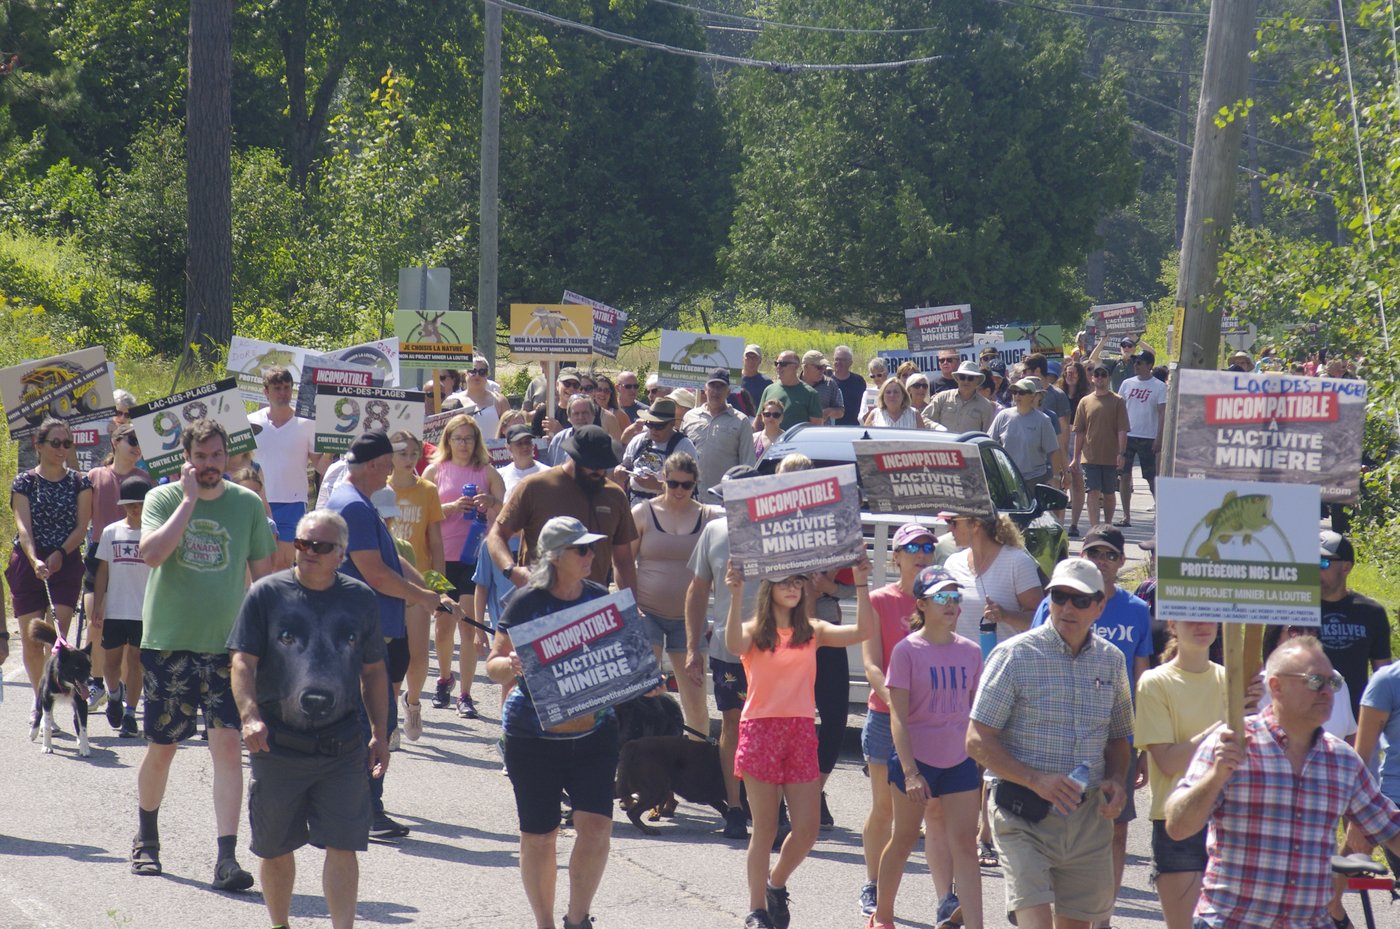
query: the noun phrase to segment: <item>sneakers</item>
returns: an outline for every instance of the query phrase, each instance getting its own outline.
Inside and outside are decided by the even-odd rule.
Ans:
[[[409,835],[411,828],[392,819],[386,814],[381,812],[374,815],[370,834],[372,838],[386,839],[400,838]]]
[[[591,915],[587,915],[580,921],[576,923],[569,920],[566,914],[563,919],[563,925],[564,929],[590,929],[594,923],[594,919]]]
[[[217,890],[232,891],[242,891],[251,888],[254,882],[252,874],[242,868],[235,859],[231,858],[221,859],[216,865],[215,875],[211,883],[212,887]]]
[[[775,929],[788,929],[791,917],[789,907],[789,894],[786,888],[775,888],[770,886],[766,888],[765,899],[767,912]]]
[[[457,712],[459,717],[465,719],[478,719],[478,714],[471,696],[467,693],[462,693],[457,702]]]
[[[92,712],[100,708],[108,698],[104,682],[100,679],[93,678],[89,683],[88,710]]]
[[[728,839],[745,840],[749,838],[749,834],[746,824],[746,817],[741,807],[731,807],[724,813],[725,825],[723,831],[723,836]]]
[[[862,916],[869,917],[873,916],[877,907],[877,886],[875,881],[867,881],[862,885],[859,896],[859,903]]]
[[[445,679],[439,679],[436,683],[436,689],[432,704],[434,708],[441,709],[447,708],[452,705],[451,691],[453,683],[453,679],[449,677]]]
[[[821,793],[820,812],[820,831],[828,831],[834,828],[834,819],[828,807],[827,797],[824,791]]]
[[[1080,533],[1077,525],[1071,525],[1067,532],[1068,538],[1075,539],[1080,538]]]
[[[123,716],[119,733],[121,737],[135,738],[139,736],[139,732],[134,712],[127,712]]]
[[[106,711],[107,722],[115,729],[120,729],[124,715],[124,685],[119,684],[116,690],[110,694]]]
[[[744,929],[775,929],[775,926],[768,912],[763,909],[758,909],[748,914],[744,922]]]
[[[419,741],[423,731],[422,721],[421,702],[416,704],[408,704],[406,694],[404,700],[404,736],[410,741]]]
[[[958,926],[962,925],[959,900],[957,896],[955,887],[951,887],[940,903],[936,911],[935,926],[940,928]],[[958,918],[954,919],[955,913]]]
[[[395,728],[390,734],[388,742],[389,749],[392,753],[399,751],[401,747],[401,729]]]

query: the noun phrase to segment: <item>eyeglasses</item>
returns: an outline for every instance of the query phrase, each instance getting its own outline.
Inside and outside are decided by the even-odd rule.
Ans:
[[[1320,568],[1323,570],[1330,568],[1331,563],[1333,559],[1322,557],[1319,561]]]
[[[667,487],[673,489],[679,489],[690,490],[694,488],[696,482],[694,480],[682,481],[667,479],[665,482]]]
[[[568,550],[573,551],[578,557],[587,557],[594,554],[594,549],[590,543],[585,545],[578,545],[568,546]]]
[[[776,411],[765,411],[761,414],[763,418],[778,419],[782,417],[782,412]]]
[[[1338,672],[1334,671],[1329,675],[1304,673],[1300,672],[1279,672],[1276,676],[1300,678],[1304,679],[1305,685],[1310,691],[1318,692],[1326,688],[1333,692],[1339,691],[1345,683],[1343,676]]]
[[[1084,555],[1091,559],[1112,562],[1117,562],[1122,560],[1122,554],[1111,549],[1095,548],[1084,551]]]
[[[313,540],[301,538],[296,538],[293,542],[294,548],[300,552],[305,552],[310,551],[322,555],[327,554],[339,547],[339,543],[335,542]]]
[[[450,437],[449,441],[453,443],[462,444],[474,444],[476,439],[474,434],[468,432],[466,433],[455,433]]]
[[[940,605],[959,604],[963,598],[961,591],[953,590],[944,590],[931,593],[928,597],[933,603]]]
[[[772,582],[773,586],[784,587],[799,587],[805,584],[807,580],[806,575],[796,575],[778,580]]]
[[[1050,596],[1053,602],[1058,605],[1071,604],[1077,609],[1088,609],[1095,603],[1097,598],[1093,595],[1072,593],[1056,589],[1050,591]]]
[[[911,542],[900,545],[898,550],[909,553],[919,553],[932,554],[936,547],[936,543],[932,542],[927,542],[921,543],[915,542]]]
[[[54,439],[44,440],[43,444],[47,444],[51,449],[72,449],[75,443],[70,439],[64,440]]]

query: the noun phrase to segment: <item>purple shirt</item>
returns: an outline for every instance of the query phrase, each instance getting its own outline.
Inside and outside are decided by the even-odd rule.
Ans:
[[[887,687],[909,691],[908,728],[916,760],[936,768],[953,768],[968,758],[965,743],[972,703],[980,677],[982,661],[979,645],[955,633],[952,643],[934,645],[918,633],[912,633],[894,646],[886,677]]]

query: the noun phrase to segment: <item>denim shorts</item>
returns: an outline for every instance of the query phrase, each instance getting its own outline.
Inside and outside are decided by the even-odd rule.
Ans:
[[[868,710],[861,734],[861,745],[863,757],[868,764],[886,764],[894,752],[890,719],[890,713]]]
[[[1116,493],[1118,489],[1118,471],[1114,465],[1100,465],[1086,463],[1082,465],[1086,490],[1091,492],[1110,493]]]
[[[647,627],[651,645],[662,647],[665,652],[683,652],[687,649],[685,619],[664,619],[645,612],[641,613]]]
[[[916,766],[928,786],[930,798],[968,791],[980,790],[981,782],[978,776],[976,763],[970,758],[965,758],[961,763],[949,768],[941,768],[928,765],[915,759]],[[902,765],[896,753],[891,753],[888,764],[888,782],[902,792],[906,792],[905,779]]]
[[[1167,835],[1164,820],[1153,820],[1151,842],[1153,861],[1153,869],[1156,874],[1190,872],[1203,872],[1207,866],[1206,828],[1183,840],[1173,840]]]

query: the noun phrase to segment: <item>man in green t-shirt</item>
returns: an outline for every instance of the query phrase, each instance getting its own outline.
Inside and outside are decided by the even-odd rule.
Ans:
[[[784,411],[781,427],[785,430],[800,423],[809,422],[820,426],[824,421],[822,403],[816,390],[800,379],[799,359],[795,351],[784,351],[778,355],[775,365],[779,380],[766,388],[759,403],[759,411],[769,400],[777,400],[783,405]],[[761,417],[755,417],[755,431],[762,428]]]
[[[276,547],[260,496],[224,479],[228,435],[219,423],[200,418],[183,432],[184,463],[178,480],[150,491],[143,509],[140,554],[151,569],[143,607],[144,731],[148,746],[138,771],[138,831],[132,845],[131,871],[139,875],[160,875],[158,813],[178,743],[195,735],[197,710],[204,710],[214,771],[213,790],[218,849],[212,887],[223,890],[244,890],[252,886],[253,876],[237,864],[235,848],[242,794],[241,719],[231,691],[230,656],[225,646],[243,600],[247,573],[255,580],[270,572]]]

